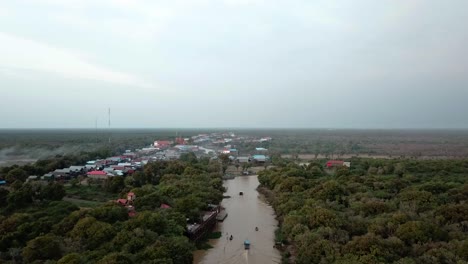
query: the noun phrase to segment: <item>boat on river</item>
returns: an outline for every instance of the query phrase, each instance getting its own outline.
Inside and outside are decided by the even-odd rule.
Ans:
[[[245,240],[244,243],[244,247],[246,250],[250,249],[250,241],[249,240]]]

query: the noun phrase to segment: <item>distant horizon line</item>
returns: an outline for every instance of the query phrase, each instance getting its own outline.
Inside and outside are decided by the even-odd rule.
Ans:
[[[314,127],[116,127],[114,128],[102,127],[95,128],[83,127],[70,128],[62,127],[44,128],[36,127],[29,128],[0,128],[0,130],[93,130],[91,131],[100,130],[326,130],[330,131],[337,130],[439,130],[468,130],[468,127],[450,128],[427,128],[429,127],[413,128],[409,127],[405,128],[397,128],[393,127],[385,128],[336,128]]]

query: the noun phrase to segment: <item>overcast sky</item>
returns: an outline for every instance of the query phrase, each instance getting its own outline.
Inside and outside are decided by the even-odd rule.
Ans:
[[[410,0],[393,1],[227,0],[170,0],[164,1],[100,0],[0,0],[0,128],[94,128],[96,118],[100,127],[107,127],[107,109],[111,107],[113,128],[203,127],[236,128],[245,127],[386,128],[468,128],[468,1]]]

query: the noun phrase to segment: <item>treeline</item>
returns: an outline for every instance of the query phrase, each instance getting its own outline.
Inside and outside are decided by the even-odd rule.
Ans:
[[[108,146],[109,137],[111,140],[111,146],[122,147],[131,146],[140,147],[149,144],[159,138],[164,138],[175,137],[176,130],[136,129],[57,129],[35,130],[10,130],[0,130],[0,148],[7,148],[16,146],[20,149],[28,149],[39,148],[51,150],[58,147],[65,146],[79,145],[88,147],[92,145],[104,146]],[[196,133],[195,131],[178,131],[186,136]]]
[[[32,159],[42,159],[52,157],[56,155],[68,155],[83,152],[92,152],[104,148],[109,149],[113,152],[121,153],[128,149],[132,149],[148,146],[156,140],[161,139],[174,139],[176,136],[176,129],[117,129],[61,129],[39,130],[10,130],[0,130],[0,157],[4,160],[26,157]],[[204,132],[200,130],[185,130],[177,129],[178,134],[187,137]]]
[[[466,263],[468,259],[468,160],[429,161],[354,159],[351,162],[351,169],[344,167],[331,171],[323,168],[324,161],[313,162],[306,166],[300,166],[292,162],[277,162],[278,166],[259,173],[259,180],[270,200],[280,220],[280,228],[277,233],[277,238],[287,244],[284,254],[285,263],[292,262],[299,263]]]
[[[430,157],[453,157],[462,158],[468,156],[468,139],[466,131],[446,130],[352,130],[339,129],[335,130],[319,129],[269,130],[233,131],[239,134],[262,137],[270,135],[273,139],[269,144],[268,150],[285,154],[295,155],[302,154],[310,154],[331,157],[335,157],[346,154],[355,155],[386,155],[396,157],[419,158],[423,156]],[[254,148],[256,144],[247,145],[248,150]]]
[[[188,222],[199,222],[201,213],[208,208],[208,204],[217,204],[221,201],[224,190],[220,174],[220,164],[205,159],[199,160],[192,154],[186,154],[183,161],[166,161],[150,163],[146,166],[144,171],[133,176],[126,177],[123,185],[116,185],[120,194],[114,198],[125,198],[129,190],[137,194],[133,204],[137,215],[129,218],[128,209],[111,201],[95,208],[79,208],[71,203],[61,200],[64,194],[63,187],[58,183],[21,183],[17,181],[16,186],[0,190],[1,207],[0,226],[0,263],[168,263],[192,264],[192,251],[196,248],[184,234]],[[21,203],[12,198],[18,196],[25,198]],[[169,205],[170,209],[161,209],[163,203]]]
[[[42,159],[32,164],[27,164],[22,166],[16,165],[0,167],[0,179],[6,180],[10,185],[16,181],[24,182],[30,175],[42,176],[46,173],[53,171],[57,169],[67,168],[73,165],[83,165],[90,160],[106,158],[118,153],[108,148],[101,148],[94,151],[83,152],[64,155],[58,155],[46,159]]]

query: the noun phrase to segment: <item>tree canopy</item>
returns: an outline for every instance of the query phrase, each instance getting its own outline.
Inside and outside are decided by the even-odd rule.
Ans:
[[[363,159],[351,159],[352,169],[343,167],[332,170],[324,169],[320,162],[314,162],[307,166],[299,166],[293,162],[285,163],[259,173],[259,180],[277,214],[280,221],[280,229],[276,237],[284,239],[296,263],[463,263],[468,261],[466,251],[468,244],[468,164],[468,160],[436,160],[422,161],[398,159],[393,160]]]
[[[159,161],[148,164],[133,181],[125,180],[121,177],[115,177],[103,183],[103,190],[115,194],[115,198],[126,198],[127,191],[132,191],[137,195],[133,204],[137,215],[130,217],[127,208],[114,202],[106,202],[94,208],[79,208],[69,202],[61,201],[65,194],[62,184],[53,182],[47,183],[34,182],[28,183],[18,182],[18,186],[9,190],[0,189],[0,198],[4,203],[0,209],[0,263],[39,263],[55,261],[59,263],[159,263],[192,264],[192,252],[195,248],[185,235],[187,219],[197,223],[208,204],[217,204],[221,201],[224,190],[219,170],[212,171],[213,164],[206,160],[199,160],[190,154],[182,161]],[[171,208],[160,208],[163,203]]]

